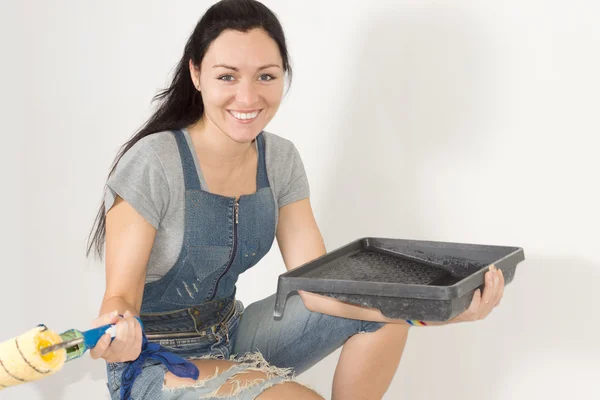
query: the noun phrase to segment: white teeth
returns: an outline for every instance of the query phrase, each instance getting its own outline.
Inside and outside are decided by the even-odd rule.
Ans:
[[[258,116],[259,111],[256,111],[252,113],[241,113],[233,111],[229,111],[236,119],[243,120],[248,120],[256,118],[257,114]]]

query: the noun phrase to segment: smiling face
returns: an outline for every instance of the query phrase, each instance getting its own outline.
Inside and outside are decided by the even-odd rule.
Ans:
[[[284,74],[281,55],[276,43],[264,30],[256,28],[246,32],[227,30],[220,34],[209,47],[201,63],[199,71],[190,61],[190,69],[194,83],[201,92],[204,106],[203,124],[208,129],[220,131],[238,143],[249,143],[261,132],[274,116],[280,105],[284,87]]]

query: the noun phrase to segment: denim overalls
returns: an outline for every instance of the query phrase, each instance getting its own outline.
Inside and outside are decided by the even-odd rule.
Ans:
[[[242,355],[236,360],[244,362],[244,355],[249,355],[250,364],[236,366],[202,387],[190,387],[178,390],[165,390],[162,385],[166,368],[158,362],[146,360],[141,374],[133,384],[132,399],[209,399],[211,393],[230,377],[251,365],[257,366],[274,363],[276,373],[261,385],[255,386],[230,398],[253,399],[268,387],[290,379],[291,371],[302,372],[338,348],[350,337],[359,332],[373,332],[384,324],[340,318],[307,311],[298,295],[287,300],[284,318],[279,321],[273,319],[274,295],[252,304],[245,309],[240,301],[235,300],[235,285],[240,274],[256,264],[270,249],[275,238],[276,224],[276,205],[267,175],[264,137],[262,133],[257,136],[256,143],[258,152],[257,189],[254,194],[241,196],[238,200],[202,190],[192,154],[182,130],[173,131],[180,153],[185,183],[185,227],[182,247],[177,261],[163,278],[145,285],[140,316],[148,340],[161,345],[167,350],[187,359],[214,357],[227,359],[233,354]],[[113,399],[118,399],[122,373],[128,363],[107,363],[108,387]]]

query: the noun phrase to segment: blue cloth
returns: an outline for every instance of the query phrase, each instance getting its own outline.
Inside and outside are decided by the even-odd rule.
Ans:
[[[190,378],[197,380],[199,376],[199,371],[196,365],[189,361],[175,354],[170,352],[158,344],[149,342],[145,334],[143,334],[142,343],[142,350],[140,356],[135,360],[127,365],[123,371],[121,379],[122,384],[120,390],[120,396],[122,400],[130,400],[133,386],[135,380],[142,372],[142,367],[147,358],[151,358],[165,365],[170,372],[179,377],[186,378]]]

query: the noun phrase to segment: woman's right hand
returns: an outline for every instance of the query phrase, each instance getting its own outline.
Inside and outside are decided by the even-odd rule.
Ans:
[[[94,359],[102,358],[108,362],[127,362],[132,361],[138,358],[141,352],[142,336],[142,329],[140,324],[130,312],[126,311],[123,317],[119,316],[117,311],[102,315],[92,322],[93,328],[109,324],[116,324],[116,335],[112,343],[110,334],[105,334],[90,351],[90,355]]]

